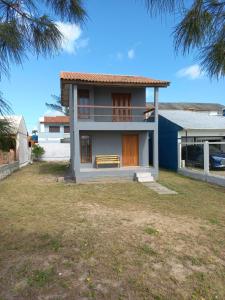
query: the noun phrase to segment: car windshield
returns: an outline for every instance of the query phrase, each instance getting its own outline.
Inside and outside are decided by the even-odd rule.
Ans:
[[[209,152],[212,153],[223,153],[223,151],[221,149],[221,145],[209,145]]]

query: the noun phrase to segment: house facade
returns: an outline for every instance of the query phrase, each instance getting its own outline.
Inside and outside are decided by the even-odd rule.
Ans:
[[[45,151],[45,153],[42,158],[42,160],[51,161],[64,161],[70,159],[70,143],[69,145],[70,139],[70,121],[68,116],[44,116],[39,118],[38,129],[38,141],[39,145],[43,147]]]
[[[135,76],[110,75],[69,72],[61,72],[61,91],[62,105],[69,106],[70,112],[70,136],[71,158],[71,167],[72,175],[78,182],[96,178],[102,178],[111,176],[133,178],[137,172],[146,172],[150,173],[156,178],[158,174],[158,103],[159,87],[164,88],[168,86],[170,82]],[[146,109],[146,88],[154,87],[154,101],[155,117],[151,122],[147,122],[145,115]],[[149,132],[151,131],[154,137],[153,147],[154,151],[153,165],[149,167]],[[104,163],[105,156],[116,157],[120,164],[113,164],[109,162],[98,167],[97,160],[100,156]]]
[[[204,143],[205,141],[217,143],[225,143],[225,117],[221,114],[214,115],[209,112],[205,113],[197,111],[179,110],[159,110],[159,167],[165,168],[177,171],[179,167],[179,143]],[[225,144],[221,144],[220,149],[221,151],[225,152]]]

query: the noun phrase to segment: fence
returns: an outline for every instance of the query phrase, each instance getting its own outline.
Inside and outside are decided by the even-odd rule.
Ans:
[[[15,152],[12,148],[9,152],[4,152],[0,150],[0,165],[3,165],[12,163],[16,160],[15,157]]]
[[[207,141],[203,142],[178,142],[178,172],[184,175],[192,177],[198,179],[225,186],[225,142],[210,142]]]

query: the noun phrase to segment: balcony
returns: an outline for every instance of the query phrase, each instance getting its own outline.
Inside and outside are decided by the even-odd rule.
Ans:
[[[155,128],[154,117],[151,110],[150,110],[145,106],[123,106],[89,105],[83,105],[77,104],[77,125],[80,130],[150,130]]]
[[[99,122],[139,122],[154,121],[154,117],[151,117],[151,111],[145,106],[114,106],[92,105],[77,105],[77,111],[78,121]]]

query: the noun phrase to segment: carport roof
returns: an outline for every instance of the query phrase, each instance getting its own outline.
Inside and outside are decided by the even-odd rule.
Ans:
[[[197,112],[181,110],[159,110],[159,115],[163,117],[177,125],[186,130],[195,130],[199,129],[204,130],[224,130],[225,132],[225,118],[224,116],[212,115],[202,112]]]

